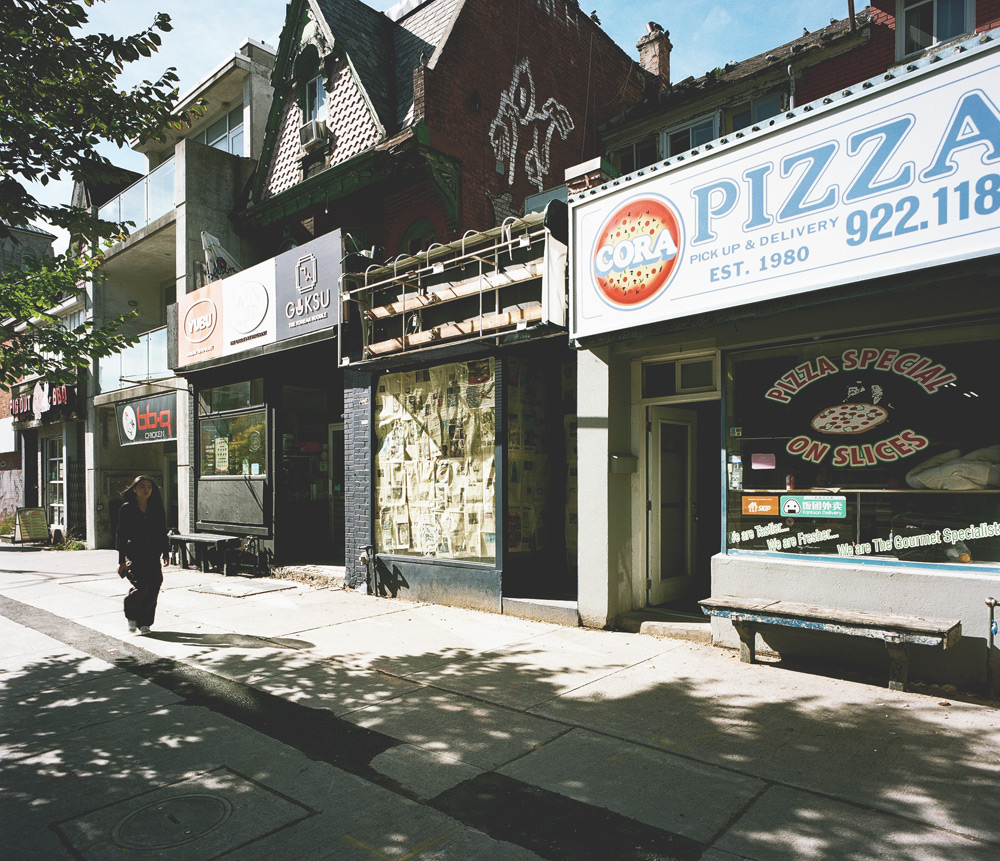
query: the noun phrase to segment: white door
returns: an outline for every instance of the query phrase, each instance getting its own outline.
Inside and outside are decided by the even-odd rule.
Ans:
[[[65,456],[62,435],[46,438],[43,443],[44,462],[43,467],[44,483],[43,490],[44,498],[43,503],[47,509],[47,514],[50,528],[65,534],[66,530],[65,511],[65,489],[66,485]]]
[[[697,508],[695,474],[697,426],[695,411],[656,406],[649,409],[647,445],[648,553],[648,605],[663,604],[682,597],[694,573],[694,549]]]

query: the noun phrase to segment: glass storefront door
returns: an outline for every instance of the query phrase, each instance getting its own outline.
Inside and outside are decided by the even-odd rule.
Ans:
[[[50,527],[65,532],[65,455],[62,436],[57,436],[44,439],[43,455],[44,459],[43,473],[45,477],[44,492],[44,504],[46,508]]]

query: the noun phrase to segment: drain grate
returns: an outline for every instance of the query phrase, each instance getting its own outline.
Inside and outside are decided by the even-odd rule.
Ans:
[[[77,858],[87,861],[104,861],[109,858],[128,859],[148,859],[155,856],[160,861],[191,861],[218,857],[309,818],[315,811],[225,766],[136,795],[53,825]]]
[[[112,830],[112,840],[124,849],[157,850],[172,848],[202,838],[228,820],[233,811],[233,806],[226,798],[205,794],[186,794],[152,803],[127,815]]]

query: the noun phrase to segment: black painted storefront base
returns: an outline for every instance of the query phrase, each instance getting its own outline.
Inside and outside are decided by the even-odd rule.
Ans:
[[[431,558],[378,555],[376,559],[377,586],[379,594],[430,603],[437,603],[495,613],[502,612],[501,593],[502,574],[495,567]]]

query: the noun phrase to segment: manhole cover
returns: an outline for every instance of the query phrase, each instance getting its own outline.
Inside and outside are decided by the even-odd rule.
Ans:
[[[226,799],[206,794],[187,794],[155,802],[129,814],[115,826],[112,832],[112,840],[125,849],[154,850],[171,848],[201,838],[215,829],[229,818],[233,810],[232,804]]]

